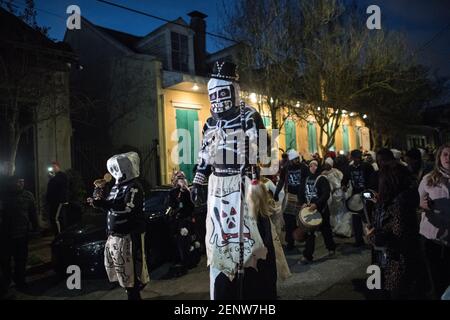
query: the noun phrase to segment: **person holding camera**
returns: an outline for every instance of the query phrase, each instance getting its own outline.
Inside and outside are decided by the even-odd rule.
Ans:
[[[420,229],[420,233],[423,237],[424,247],[432,283],[434,288],[435,298],[439,298],[445,291],[450,284],[450,183],[450,144],[445,144],[438,149],[435,160],[435,167],[430,173],[424,176],[419,186],[420,202],[420,206],[423,211],[421,216]]]
[[[382,272],[382,289],[389,299],[399,299],[418,298],[422,297],[423,293],[424,266],[420,253],[420,246],[417,221],[415,211],[419,203],[419,197],[414,180],[407,168],[396,161],[392,151],[388,149],[380,149],[377,154],[377,159],[379,167],[378,186],[378,192],[375,197],[370,199],[376,204],[372,216],[372,225],[367,227],[367,238],[374,248],[374,263],[379,266]]]

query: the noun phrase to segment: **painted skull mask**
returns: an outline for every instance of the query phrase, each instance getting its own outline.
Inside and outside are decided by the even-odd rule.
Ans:
[[[139,155],[135,152],[127,152],[129,153],[120,154],[112,156],[107,162],[107,167],[108,171],[115,179],[117,184],[125,182],[138,177],[140,173],[139,168],[139,161],[140,163]]]
[[[209,96],[211,113],[214,115],[218,115],[231,109],[239,105],[239,100],[240,92],[239,86],[237,83],[225,80],[213,78],[208,81],[208,92]]]

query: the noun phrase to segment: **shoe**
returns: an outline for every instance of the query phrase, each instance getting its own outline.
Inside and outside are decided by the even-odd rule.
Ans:
[[[313,260],[307,259],[306,257],[302,257],[299,261],[300,264],[305,265],[312,263]]]

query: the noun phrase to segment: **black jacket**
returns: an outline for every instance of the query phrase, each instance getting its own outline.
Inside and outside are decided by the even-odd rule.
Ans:
[[[57,205],[61,203],[64,203],[68,201],[68,179],[65,173],[60,171],[55,174],[55,176],[50,179],[47,186],[47,192],[46,197],[48,205]]]
[[[14,239],[26,237],[31,229],[35,230],[38,226],[38,219],[35,204],[35,198],[31,192],[24,190],[19,191],[19,190],[8,192],[8,197],[4,203],[4,207],[1,233],[5,232],[6,238]]]
[[[308,195],[310,198],[310,203],[316,204],[318,211],[322,213],[329,208],[327,203],[330,196],[331,189],[328,181],[326,177],[322,176],[309,174],[302,184],[299,190],[298,198],[301,205],[308,203]]]
[[[184,190],[179,187],[175,187],[170,190],[167,200],[167,205],[171,207],[177,214],[178,218],[187,218],[191,217],[194,211],[194,205],[191,200],[189,190]]]
[[[348,174],[344,174],[344,177],[342,183],[343,186],[347,186],[350,180],[353,189],[353,193],[362,192],[364,189],[369,188],[373,189],[377,187],[376,185],[373,185],[373,178],[374,170],[372,165],[366,162],[360,162],[359,165],[352,164],[348,169]]]
[[[145,231],[145,221],[143,211],[143,207],[144,193],[141,185],[137,178],[126,182],[114,185],[111,190],[106,200],[94,200],[94,206],[107,210],[107,230],[109,235],[125,235],[133,233],[141,233]]]

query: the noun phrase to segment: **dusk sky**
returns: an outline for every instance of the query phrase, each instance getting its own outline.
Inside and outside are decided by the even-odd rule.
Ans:
[[[450,76],[450,0],[358,0],[358,4],[363,8],[373,4],[379,5],[381,9],[382,21],[382,28],[400,30],[406,33],[410,44],[413,49],[422,48],[424,44],[431,40],[430,44],[418,52],[418,60],[438,71],[440,75]],[[63,38],[65,30],[66,8],[72,4],[77,4],[81,9],[81,14],[95,24],[136,35],[145,35],[165,22],[119,9],[94,0],[35,0],[38,11],[38,22],[42,25],[51,27],[50,37],[59,40]],[[195,10],[203,12],[208,15],[207,26],[209,32],[221,33],[218,21],[223,3],[223,0],[122,0],[110,0],[110,1],[171,20],[182,17],[189,22],[188,12]],[[212,52],[223,47],[223,42],[208,36],[207,41],[208,51]],[[22,5],[26,0],[14,0],[17,5]],[[432,40],[435,35],[445,28],[446,29]]]

